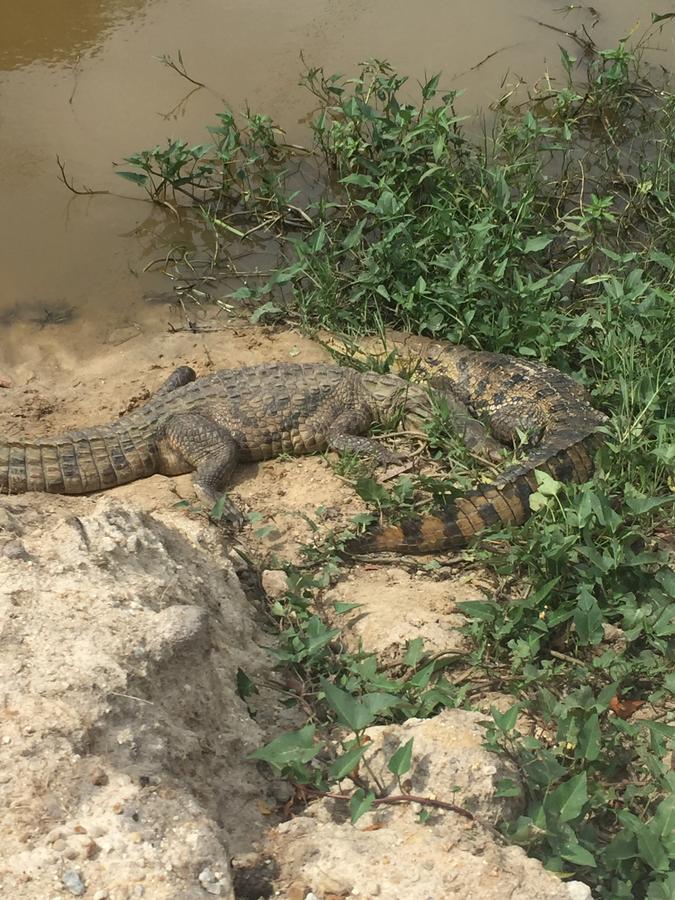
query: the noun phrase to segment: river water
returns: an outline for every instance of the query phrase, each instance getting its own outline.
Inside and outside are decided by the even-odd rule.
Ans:
[[[0,364],[9,367],[23,360],[28,350],[50,355],[66,345],[76,353],[100,352],[102,342],[151,323],[164,328],[167,308],[146,302],[149,295],[166,293],[171,286],[159,272],[143,272],[145,265],[184,237],[165,211],[152,207],[114,173],[113,161],[176,136],[198,143],[208,139],[204,127],[224,105],[269,113],[294,142],[307,142],[311,97],[297,85],[303,62],[348,74],[367,56],[388,59],[395,69],[417,79],[442,70],[442,87],[461,88],[460,111],[470,112],[483,107],[520,78],[532,83],[547,70],[554,78],[558,72],[559,43],[575,54],[573,42],[539,22],[570,30],[585,25],[599,46],[612,46],[634,28],[638,34],[648,26],[658,0],[595,0],[593,7],[566,6],[559,0],[426,0],[422,4],[396,0],[122,0],[1,0],[0,62]],[[164,53],[176,58],[179,50],[191,76],[209,86],[188,95],[193,86],[157,60]],[[73,196],[58,179],[57,155],[76,185],[128,195]],[[655,40],[654,58],[670,67],[675,46],[671,27]]]

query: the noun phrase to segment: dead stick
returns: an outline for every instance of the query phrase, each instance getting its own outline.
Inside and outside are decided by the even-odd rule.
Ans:
[[[438,808],[454,812],[472,821],[478,821],[472,813],[464,808],[448,802],[432,798],[415,795],[401,794],[403,795],[392,795],[385,797],[373,799],[373,805],[392,805],[402,803],[411,803],[415,802],[421,805]],[[304,792],[316,797],[323,797],[336,800],[345,801],[351,801],[353,795],[338,794],[327,792],[317,791],[304,787]]]
[[[72,183],[68,179],[65,172],[65,163],[63,163],[58,155],[57,155],[56,159],[58,167],[61,173],[61,178],[58,179],[73,193],[79,195],[91,195],[110,194],[110,191],[106,190],[94,190],[86,187],[82,190],[76,189]]]

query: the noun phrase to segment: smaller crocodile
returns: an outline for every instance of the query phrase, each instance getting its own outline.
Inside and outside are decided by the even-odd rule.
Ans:
[[[583,482],[589,479],[594,469],[594,453],[603,441],[602,433],[607,417],[593,408],[583,387],[570,377],[541,363],[502,354],[478,351],[410,334],[387,332],[384,352],[393,350],[398,371],[412,371],[437,391],[468,408],[469,412],[483,420],[495,438],[505,445],[516,445],[524,432],[529,436],[529,453],[519,462],[506,468],[495,480],[450,501],[436,513],[394,525],[375,526],[345,545],[350,554],[383,551],[428,553],[465,547],[474,536],[489,526],[521,525],[530,515],[529,498],[539,487],[535,471],[542,470],[561,482]],[[369,341],[359,344],[369,352],[378,347]]]
[[[156,474],[174,475],[192,472],[195,492],[212,503],[224,491],[238,461],[258,461],[286,452],[299,455],[328,449],[374,455],[385,462],[389,452],[365,436],[371,425],[389,420],[402,406],[424,417],[429,403],[426,391],[395,376],[365,373],[330,365],[270,364],[226,370],[197,379],[193,368],[179,367],[147,403],[110,423],[49,438],[29,440],[0,440],[0,493],[44,492],[78,494],[101,490]]]

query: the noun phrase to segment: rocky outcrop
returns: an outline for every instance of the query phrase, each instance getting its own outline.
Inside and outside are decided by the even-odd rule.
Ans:
[[[3,500],[0,515],[0,682],[4,687],[0,716],[0,838],[3,848],[0,876],[3,897],[28,898],[80,895],[118,900],[129,897],[190,898],[213,894],[232,897],[228,857],[238,847],[246,847],[262,825],[256,801],[264,790],[264,781],[244,757],[265,739],[236,692],[236,670],[241,666],[252,676],[263,664],[253,612],[226,557],[206,528],[183,518],[190,535],[112,499],[25,498]]]

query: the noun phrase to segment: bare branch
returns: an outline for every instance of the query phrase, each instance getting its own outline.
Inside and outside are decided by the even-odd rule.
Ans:
[[[107,190],[95,190],[84,186],[83,189],[77,189],[74,185],[72,181],[68,179],[65,170],[65,163],[61,161],[60,157],[57,155],[56,159],[61,175],[58,179],[60,181],[73,193],[77,195],[109,195],[111,192]]]
[[[182,57],[180,49],[178,52],[178,64],[166,53],[159,57],[156,57],[161,63],[175,71],[182,77],[199,88],[206,87],[205,84],[194,79],[187,73]]]

